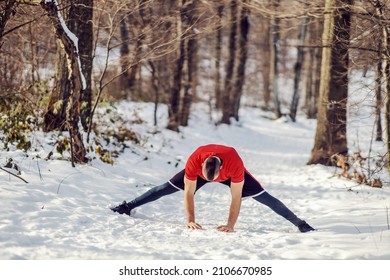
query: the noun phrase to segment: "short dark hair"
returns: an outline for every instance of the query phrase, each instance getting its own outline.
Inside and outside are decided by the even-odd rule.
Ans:
[[[212,180],[213,180],[216,174],[219,173],[221,165],[221,162],[219,158],[215,156],[210,156],[212,157],[207,158],[204,163],[206,179],[211,181]]]

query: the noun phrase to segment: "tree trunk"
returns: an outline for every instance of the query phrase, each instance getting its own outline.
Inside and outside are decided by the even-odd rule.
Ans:
[[[84,76],[86,84],[86,88],[82,92],[80,97],[81,113],[80,111],[81,123],[85,131],[88,131],[89,118],[91,117],[92,101],[92,79],[93,57],[93,0],[73,0],[73,3],[68,14],[70,15],[69,28],[79,39],[78,43],[79,55],[81,64],[82,72]]]
[[[351,17],[350,5],[352,4],[352,0],[327,0],[325,6],[325,16],[323,38],[323,47],[320,92],[318,106],[318,110],[317,127],[314,146],[312,150],[311,158],[307,164],[316,164],[333,165],[335,164],[331,159],[334,154],[347,154],[348,150],[347,143],[347,116],[346,112],[348,93],[348,65],[349,59],[348,50],[350,33]]]
[[[49,102],[45,112],[43,116],[43,130],[46,132],[58,130],[61,131],[66,131],[66,110],[70,95],[71,87],[70,83],[69,74],[68,60],[67,55],[59,38],[56,41],[56,68],[54,86],[50,96]],[[63,17],[67,25],[69,25],[69,20],[70,16],[69,8],[63,9]],[[71,6],[70,0],[64,0],[65,6]]]
[[[322,49],[319,47],[314,47],[309,50],[308,55],[307,61],[308,67],[307,65],[308,72],[306,84],[306,95],[305,106],[307,113],[307,117],[310,119],[315,119],[317,116],[319,88],[320,88],[321,65],[322,55]],[[309,33],[313,35],[317,33],[319,29],[314,29],[314,31]]]
[[[6,0],[5,3],[0,6],[1,9],[0,14],[0,50],[2,46],[3,45],[2,40],[4,33],[5,28],[9,19],[14,12],[14,9],[13,9],[16,2],[16,0]]]
[[[142,48],[144,37],[144,33],[143,35],[141,31],[141,34],[137,36],[134,56],[131,62],[127,77],[126,76],[127,80],[125,84],[133,100],[139,100],[142,96],[142,92],[138,92],[137,75],[139,73],[140,67],[140,59],[142,52]]]
[[[179,47],[177,53],[175,64],[175,68],[173,76],[173,83],[171,91],[170,101],[168,107],[169,109],[168,114],[169,118],[167,128],[174,131],[179,131],[179,120],[180,98],[180,94],[182,86],[182,77],[183,67],[185,59],[185,40],[183,36],[183,30],[182,26],[183,16],[184,16],[180,6],[181,13],[177,20],[178,27],[177,28],[178,32],[177,36],[179,39]]]
[[[270,68],[269,75],[270,85],[272,88],[271,92],[273,93],[274,105],[274,110],[276,118],[280,118],[282,116],[281,109],[279,94],[279,74],[278,65],[279,61],[280,27],[280,20],[277,16],[273,16],[272,24],[270,29],[272,33],[270,37],[271,42],[270,43],[271,48],[270,53]],[[275,14],[278,9],[280,5],[280,0],[275,0],[273,3]]]
[[[388,55],[390,52],[388,52],[386,61],[384,63],[384,68],[383,68],[385,83],[385,94],[387,98],[386,104],[385,107],[386,129],[386,138],[387,158],[387,168],[390,173],[390,66],[389,61],[390,57]],[[388,46],[390,45],[389,38],[389,34],[387,34],[387,41]]]
[[[159,87],[160,89],[159,80],[156,68],[153,62],[151,61],[149,61],[149,65],[151,69],[151,73],[152,77],[151,76],[152,87],[154,94],[154,126],[157,126],[157,111],[159,102],[160,94]]]
[[[322,49],[319,42],[321,39],[319,34],[322,34],[321,26],[323,25],[319,19],[313,19],[316,21],[310,25],[306,43],[311,46],[306,53],[306,57],[305,60],[307,72],[306,79],[305,106],[307,118],[311,119],[315,119],[317,116],[317,102],[319,90],[319,83],[321,71],[321,53]]]
[[[120,57],[121,73],[120,79],[121,97],[125,99],[127,99],[127,98],[129,94],[129,90],[127,84],[128,79],[129,75],[128,70],[130,67],[130,63],[129,58],[130,60],[129,38],[129,33],[127,20],[127,16],[125,13],[119,24],[120,36],[121,40],[120,53]]]
[[[142,96],[142,92],[138,92],[141,87],[139,87],[137,79],[137,74],[139,73],[140,69],[140,64],[142,52],[142,47],[144,42],[145,36],[143,32],[143,31],[140,32],[142,33],[138,35],[136,40],[135,53],[128,72],[128,75],[126,76],[127,80],[125,84],[133,100],[138,100],[143,97]]]
[[[306,15],[302,21],[302,23],[299,36],[300,44],[301,44],[297,49],[297,60],[295,64],[294,71],[295,69],[294,86],[293,97],[290,109],[290,116],[293,122],[295,122],[299,104],[300,96],[300,94],[299,85],[301,81],[301,76],[302,68],[304,61],[304,56],[305,52],[304,47],[307,30],[307,17]]]
[[[198,41],[196,35],[193,31],[188,31],[187,46],[186,58],[187,64],[187,76],[182,105],[180,121],[180,125],[187,127],[190,113],[190,109],[192,102],[193,98],[196,94],[197,78],[197,63]],[[182,30],[192,30],[196,23],[196,18],[194,15],[194,11],[196,11],[196,3],[198,2],[193,0],[187,3],[187,1],[183,12],[184,17],[186,18],[184,28],[186,28]]]
[[[376,104],[375,116],[376,128],[376,141],[383,141],[382,124],[381,112],[382,104],[382,72],[382,45],[380,41],[378,48],[378,61],[376,65],[376,71],[375,73],[376,77],[375,82]]]
[[[307,118],[312,119],[316,117],[315,109],[317,104],[315,100],[315,92],[313,89],[314,77],[313,73],[315,68],[315,63],[314,54],[315,50],[316,49],[313,48],[309,49],[306,55],[308,56],[306,60],[307,61],[307,67],[308,71],[306,79],[306,89],[305,102],[305,106]]]
[[[173,20],[162,22],[157,30],[159,32],[152,32],[151,37],[151,43],[148,48],[157,49],[156,58],[150,60],[153,64],[155,68],[155,77],[158,81],[161,102],[168,105],[168,123],[171,116],[170,105],[173,79],[172,78],[175,71],[172,66],[176,60],[176,56],[177,51],[175,51],[164,53],[165,49],[163,48],[159,49],[161,45],[168,46],[172,49],[175,47],[171,42],[176,42],[177,34],[177,28]],[[157,9],[151,9],[150,16],[152,26],[159,22],[158,18],[172,18],[174,13],[177,11],[177,0],[171,0],[169,1],[165,0],[159,10]],[[164,33],[164,36],[160,35]]]
[[[382,70],[382,76],[384,84],[384,93],[386,97],[385,110],[386,132],[386,137],[387,159],[387,168],[390,172],[390,36],[387,23],[388,19],[384,15],[383,8],[386,4],[379,0],[376,0],[375,3],[376,13],[380,21],[380,26],[382,35],[381,42],[381,47],[380,52],[382,55],[382,63],[383,61]]]
[[[224,5],[219,5],[217,9],[218,19],[218,24],[216,33],[215,54],[215,79],[214,77],[215,83],[215,106],[217,109],[221,109],[222,105],[221,90],[221,70],[220,68],[222,56],[222,30],[223,32],[222,19],[223,15]]]
[[[62,131],[66,130],[66,110],[69,99],[71,89],[69,77],[68,60],[66,52],[62,49],[62,44],[58,38],[57,43],[57,58],[56,65],[55,82],[54,87],[50,96],[49,102],[45,113],[43,117],[43,130],[46,132],[57,130]]]
[[[80,96],[81,111],[80,113],[82,125],[85,131],[88,129],[89,119],[91,117],[92,85],[92,75],[93,59],[92,55],[93,49],[93,32],[92,27],[93,5],[93,0],[70,0],[70,7],[67,11],[65,17],[69,30],[79,38],[78,42],[78,46],[80,61],[86,84],[86,87]],[[70,91],[70,84],[68,66],[68,60],[67,55],[61,47],[62,43],[58,40],[57,45],[57,66],[55,84],[47,109],[44,115],[44,131],[65,130],[66,108],[69,99]]]
[[[271,32],[271,25],[270,20],[267,20],[267,23],[266,23],[262,46],[262,67],[261,71],[263,83],[263,89],[264,109],[266,110],[270,110],[270,105],[271,101],[272,91],[270,79],[270,72],[271,66],[269,56],[270,58],[271,46],[271,38],[270,40]]]
[[[141,70],[140,64],[141,65],[143,50],[143,46],[146,38],[145,31],[149,23],[149,19],[147,11],[148,7],[148,0],[139,0],[138,9],[139,16],[141,20],[134,24],[134,28],[139,31],[135,38],[136,42],[134,48],[134,55],[130,56],[129,43],[129,36],[128,19],[127,21],[128,13],[126,10],[120,23],[120,33],[122,44],[120,49],[121,59],[121,68],[122,72],[121,81],[121,89],[123,98],[127,98],[130,94],[133,100],[137,100],[142,99],[142,95],[141,76],[139,74]],[[130,17],[135,17],[131,13]]]
[[[243,86],[245,81],[245,68],[247,59],[248,49],[248,40],[250,24],[249,21],[249,10],[245,5],[247,0],[243,0],[243,5],[244,5],[241,9],[240,19],[239,26],[239,47],[237,52],[237,56],[236,60],[238,61],[237,69],[234,81],[235,83],[233,90],[231,105],[232,109],[231,110],[234,118],[238,121],[239,119],[239,113],[238,115],[242,93]]]
[[[233,81],[235,64],[236,51],[237,23],[237,0],[231,0],[230,10],[231,14],[231,19],[230,17],[231,25],[229,40],[229,48],[228,61],[226,65],[226,74],[225,79],[224,90],[222,98],[222,116],[221,123],[230,124],[230,118],[232,113],[230,103],[231,105],[231,95],[234,85]]]
[[[82,163],[86,162],[86,152],[78,126],[80,121],[80,97],[83,91],[86,87],[85,77],[83,76],[79,53],[77,38],[66,26],[62,17],[59,12],[56,0],[49,1],[43,0],[40,2],[42,8],[46,11],[56,32],[57,37],[59,38],[67,55],[70,77],[70,95],[66,110],[66,125],[70,135],[72,163],[73,167],[77,163]]]

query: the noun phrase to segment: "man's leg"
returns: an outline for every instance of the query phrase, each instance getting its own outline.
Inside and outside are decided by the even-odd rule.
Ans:
[[[126,201],[125,201],[121,204],[113,208],[111,208],[112,211],[117,212],[120,214],[125,214],[130,215],[130,211],[135,208],[145,204],[156,200],[162,197],[176,192],[180,190],[179,189],[174,187],[168,182],[165,183],[159,186],[157,186],[149,190],[142,195],[127,203]]]
[[[176,192],[180,190],[184,190],[184,169],[174,176],[167,182],[159,186],[154,187],[142,195],[127,203],[127,205],[132,209],[133,209],[147,203],[151,202],[160,198],[164,196],[169,195]],[[208,182],[201,178],[197,178],[197,184],[196,191],[200,189],[203,185]]]
[[[253,198],[257,201],[267,206],[271,209],[276,213],[283,217],[299,228],[300,232],[305,232],[313,230],[315,230],[303,220],[299,219],[295,214],[284,205],[281,201],[274,197],[269,194],[268,192],[264,191],[264,192],[257,196]]]
[[[149,190],[142,195],[129,202],[124,201],[123,203],[115,207],[111,208],[111,210],[120,214],[125,214],[130,215],[131,210],[135,208],[145,204],[156,200],[162,197],[176,192],[184,189],[184,179],[185,173],[184,169],[183,169],[172,177],[169,181],[161,185],[155,187]]]
[[[272,196],[267,192],[266,191],[261,194],[253,198],[257,201],[267,206],[273,210],[273,211],[286,219],[292,223],[297,226],[301,221],[295,214],[284,205],[281,201],[276,198]]]
[[[129,202],[128,205],[133,209],[142,205],[156,200],[164,196],[169,195],[178,191],[180,190],[176,188],[171,185],[167,182],[159,186],[157,186],[147,191],[147,192],[140,196]]]

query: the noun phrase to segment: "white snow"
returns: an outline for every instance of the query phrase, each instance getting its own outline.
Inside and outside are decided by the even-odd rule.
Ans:
[[[194,104],[189,126],[181,128],[181,134],[166,130],[167,108],[161,105],[159,109],[159,123],[157,128],[153,128],[153,104],[124,102],[117,105],[115,113],[127,120],[130,127],[142,136],[141,145],[133,145],[117,158],[114,165],[108,165],[98,160],[72,168],[69,161],[55,159],[46,161],[45,157],[52,148],[50,136],[38,132],[34,134],[36,151],[28,154],[20,151],[0,151],[1,165],[10,157],[23,169],[21,176],[30,183],[26,184],[0,170],[0,260],[24,259],[29,260],[104,259],[151,260],[333,260],[390,259],[390,234],[389,223],[390,191],[386,175],[384,188],[377,189],[357,184],[334,175],[336,169],[317,165],[306,165],[314,140],[316,121],[299,117],[297,123],[270,120],[262,117],[263,113],[257,108],[242,108],[240,124],[216,126],[210,122],[206,105]],[[251,198],[244,200],[239,218],[234,233],[220,233],[214,228],[226,222],[230,200],[229,190],[226,186],[216,183],[206,185],[195,195],[197,222],[203,225],[204,230],[193,231],[186,228],[182,196],[179,192],[136,209],[133,217],[113,213],[109,207],[142,194],[152,187],[166,181],[183,168],[187,157],[198,146],[207,143],[219,143],[233,146],[239,151],[248,169],[263,185],[268,191],[282,201],[299,216],[316,228],[315,232],[301,233],[291,224]],[[356,133],[358,127],[364,127],[372,122],[372,118],[361,118],[361,126],[354,123],[349,131],[350,147],[358,146],[366,154],[370,141],[371,129],[362,129]],[[383,143],[374,143],[373,152],[384,152]],[[131,123],[135,118],[144,119],[144,124]]]
[[[316,121],[299,114],[297,124],[285,117],[274,121],[268,118],[273,115],[252,107],[242,107],[240,121],[232,124],[215,126],[210,120],[208,103],[193,104],[189,126],[176,133],[165,129],[167,122],[167,106],[159,105],[157,127],[152,126],[154,105],[149,103],[124,102],[99,108],[96,118],[101,130],[119,130],[126,126],[138,135],[140,143],[127,142],[128,147],[111,166],[97,159],[72,169],[67,152],[58,155],[52,144],[59,139],[57,134],[32,133],[33,150],[27,153],[13,149],[8,151],[0,150],[0,165],[4,166],[10,158],[20,167],[22,176],[28,184],[0,169],[0,279],[43,279],[122,279],[127,276],[139,279],[210,279],[214,272],[242,271],[246,268],[270,267],[273,275],[220,275],[231,278],[250,279],[261,277],[272,279],[311,279],[317,277],[332,279],[358,279],[377,278],[386,275],[390,257],[390,202],[389,175],[380,159],[386,152],[384,143],[372,141],[374,117],[373,75],[363,79],[358,73],[351,82],[348,115],[348,143],[351,153],[360,150],[363,156],[371,155],[370,165],[375,178],[380,178],[385,185],[380,190],[339,177],[336,168],[307,164],[314,141]],[[186,228],[182,193],[178,192],[136,209],[132,217],[113,213],[109,207],[134,198],[153,187],[166,181],[183,168],[187,158],[198,145],[217,143],[234,146],[240,153],[247,168],[271,194],[277,197],[299,216],[316,228],[315,232],[301,233],[291,224],[251,198],[244,200],[239,218],[233,233],[217,232],[216,227],[227,222],[231,194],[226,186],[216,183],[205,185],[195,196],[197,222],[203,225],[204,230],[193,231]],[[121,274],[125,267],[132,269],[175,269],[203,269],[199,276],[169,276]],[[281,88],[282,104],[288,104],[289,88],[285,83]],[[112,151],[121,148],[98,137],[105,147]],[[55,152],[50,160],[44,160],[51,150]],[[243,103],[254,104],[246,97]],[[95,153],[90,151],[88,157],[95,157]],[[213,114],[212,119],[217,121],[219,116]]]

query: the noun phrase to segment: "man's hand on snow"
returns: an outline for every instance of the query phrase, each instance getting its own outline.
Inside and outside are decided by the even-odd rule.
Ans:
[[[202,229],[202,226],[200,224],[193,222],[189,222],[188,224],[187,222],[187,227],[191,229]]]
[[[222,225],[218,227],[217,228],[218,231],[227,232],[232,232],[234,231],[233,227],[226,225]]]

